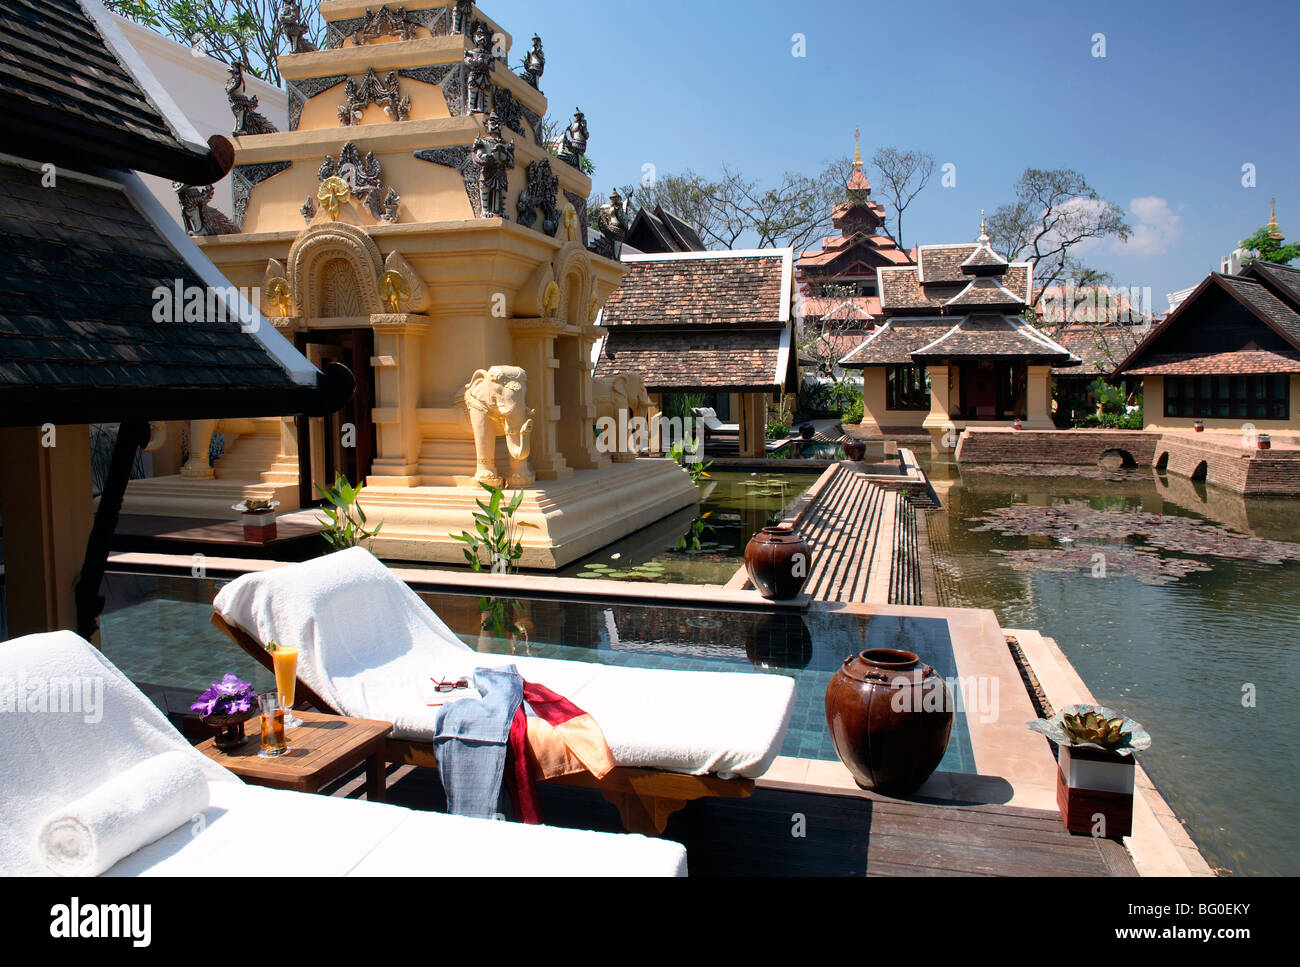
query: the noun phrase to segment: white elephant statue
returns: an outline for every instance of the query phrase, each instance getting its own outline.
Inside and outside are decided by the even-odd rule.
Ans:
[[[632,462],[649,441],[646,435],[652,435],[653,420],[658,414],[640,373],[630,371],[593,379],[593,393],[598,421],[608,419],[613,421],[613,447],[612,459],[617,462]],[[633,420],[644,420],[640,426],[634,425]]]
[[[502,486],[503,479],[496,466],[496,439],[504,434],[510,458],[510,472],[503,483],[511,488],[529,487],[535,479],[528,462],[534,411],[526,406],[527,373],[522,368],[511,366],[493,366],[486,370],[477,370],[456,403],[465,410],[474,437],[477,467],[474,479],[495,486]]]

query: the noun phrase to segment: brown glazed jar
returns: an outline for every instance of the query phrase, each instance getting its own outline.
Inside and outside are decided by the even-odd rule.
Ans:
[[[780,600],[792,599],[798,595],[810,572],[811,564],[811,549],[807,542],[790,526],[773,526],[764,528],[750,539],[745,549],[744,560],[750,580],[764,598]]]
[[[913,653],[891,649],[872,649],[847,658],[827,686],[825,705],[828,726],[836,751],[861,787],[886,793],[907,794],[922,785],[942,760],[950,738],[954,719],[952,696],[942,678]]]
[[[865,443],[861,440],[853,438],[849,438],[844,441],[842,445],[846,458],[851,461],[860,462],[864,459],[866,448]]]

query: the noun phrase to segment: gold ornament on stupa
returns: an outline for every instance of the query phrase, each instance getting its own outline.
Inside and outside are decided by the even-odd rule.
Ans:
[[[1276,241],[1281,242],[1285,237],[1278,224],[1276,219],[1275,208],[1275,196],[1271,200],[1271,205],[1270,218],[1267,227],[1269,236]]]
[[[331,221],[337,221],[340,208],[350,197],[351,190],[348,184],[342,177],[335,175],[327,178],[320,183],[317,194],[318,200],[328,209]]]

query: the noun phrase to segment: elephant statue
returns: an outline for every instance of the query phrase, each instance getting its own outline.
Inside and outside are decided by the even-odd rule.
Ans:
[[[652,430],[654,418],[658,415],[640,374],[630,370],[607,377],[593,379],[593,392],[599,430],[601,420],[611,420],[604,425],[613,431],[612,443],[613,447],[612,459],[617,462],[629,462],[635,460],[639,452],[654,436]],[[643,426],[634,426],[633,420],[644,420]],[[601,440],[607,439],[601,431]]]
[[[522,368],[511,366],[493,366],[486,370],[477,370],[456,403],[466,413],[474,437],[477,467],[474,480],[501,487],[504,481],[496,466],[496,442],[499,435],[505,436],[510,458],[510,472],[503,484],[513,488],[528,487],[535,479],[528,463],[534,411],[526,406],[527,373]]]

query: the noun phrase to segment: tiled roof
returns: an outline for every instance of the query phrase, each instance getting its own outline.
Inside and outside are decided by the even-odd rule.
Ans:
[[[0,71],[5,95],[0,100],[0,127],[7,131],[6,151],[23,148],[25,155],[44,162],[87,162],[122,169],[131,168],[203,185],[221,178],[226,170],[203,145],[182,140],[178,127],[185,127],[186,137],[198,137],[180,116],[165,117],[159,99],[176,109],[159,87],[151,87],[152,97],[141,84],[156,84],[141,63],[127,69],[96,23],[77,0],[0,0]],[[123,55],[135,55],[111,23],[107,33],[122,49]]]
[[[1053,331],[1052,339],[1082,361],[1080,367],[1057,367],[1053,373],[1069,376],[1111,376],[1116,368],[1132,351],[1146,334],[1148,329],[1124,325],[1075,325]]]
[[[1048,337],[1016,317],[991,314],[972,314],[964,318],[940,338],[912,353],[913,358],[919,361],[943,359],[967,359],[995,357],[1032,359],[1066,364],[1075,359],[1063,348],[1056,344]]]
[[[679,251],[703,251],[706,247],[695,229],[685,221],[657,205],[653,212],[643,209],[639,211],[626,235],[626,244],[644,253],[663,253]]]
[[[920,246],[918,250],[919,275],[921,283],[944,282],[966,282],[966,276],[961,269],[962,263],[971,256],[977,247],[977,242],[958,245],[950,245]]]
[[[880,297],[872,296],[834,297],[805,296],[801,303],[802,316],[806,319],[811,317],[840,319],[857,318],[867,319],[881,314]]]
[[[605,307],[601,325],[612,328],[630,326],[715,326],[719,324],[780,327],[789,316],[782,304],[783,291],[788,299],[786,250],[773,250],[772,254],[709,253],[709,257],[692,256],[642,259],[631,255],[625,258],[629,271]]]
[[[1257,259],[1242,274],[1248,276],[1259,276],[1277,288],[1282,293],[1281,297],[1295,308],[1300,309],[1300,268],[1269,263]]]
[[[850,353],[841,358],[840,363],[842,367],[853,368],[874,365],[909,365],[914,362],[911,355],[915,350],[938,339],[952,327],[952,322],[947,320],[894,318],[888,321]]]
[[[88,419],[70,419],[66,422],[108,422],[140,416],[114,416],[143,396],[170,400],[171,412],[156,407],[148,419],[177,418],[190,405],[226,415],[256,415],[259,400],[271,412],[294,412],[268,403],[269,394],[303,394],[316,388],[294,383],[288,372],[232,314],[223,319],[154,321],[156,286],[172,293],[177,282],[207,291],[202,280],[119,187],[90,183],[70,174],[60,175],[57,191],[41,187],[41,171],[12,164],[0,164],[0,425],[18,414],[7,412],[19,400],[35,400],[39,406],[86,404]],[[40,423],[48,419],[39,411],[31,415]]]
[[[782,330],[737,330],[724,327],[688,332],[658,330],[637,332],[631,326],[612,330],[605,339],[595,372],[598,377],[630,370],[638,371],[651,391],[682,391],[720,389],[765,391],[779,388],[785,377],[777,372]]]
[[[1293,344],[1300,344],[1300,315],[1272,292],[1259,283],[1235,276],[1220,275],[1219,279],[1241,302],[1265,317],[1282,334],[1288,337]]]
[[[1300,351],[1274,352],[1266,350],[1239,350],[1239,351],[1205,355],[1187,354],[1169,354],[1153,355],[1146,358],[1140,367],[1126,371],[1126,375],[1146,376],[1165,375],[1212,375],[1300,373]]]
[[[967,270],[976,269],[986,269],[1007,266],[1008,261],[985,244],[981,244],[973,251],[971,255],[962,262],[962,267]]]
[[[956,295],[944,304],[949,307],[993,307],[1017,310],[1024,307],[1025,303],[1019,296],[1004,288],[995,277],[976,277]]]
[[[964,276],[950,283],[922,287],[918,280],[916,268],[910,267],[884,268],[879,271],[881,307],[883,311],[904,310],[938,311],[946,301],[958,294],[969,282]]]

